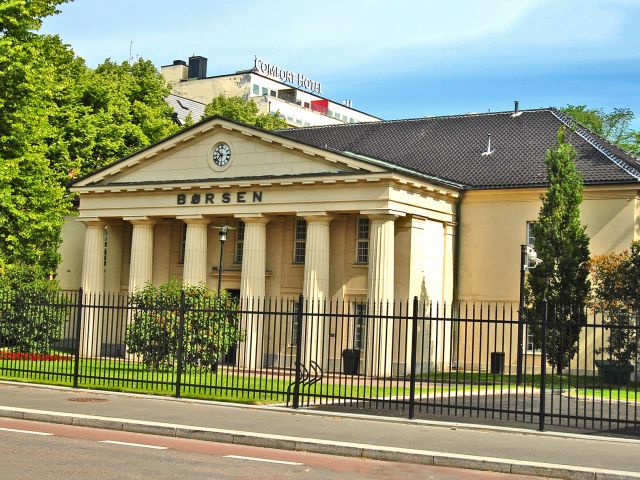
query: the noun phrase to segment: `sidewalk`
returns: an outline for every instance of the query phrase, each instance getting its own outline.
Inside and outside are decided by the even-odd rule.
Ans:
[[[139,432],[288,449],[305,450],[323,453],[469,468],[563,478],[605,479],[640,478],[640,440],[594,437],[553,432],[543,433],[522,430],[447,423],[418,421],[286,409],[266,406],[249,406],[128,394],[28,385],[0,382],[0,416]]]

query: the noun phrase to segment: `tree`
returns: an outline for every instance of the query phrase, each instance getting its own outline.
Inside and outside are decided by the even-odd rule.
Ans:
[[[72,199],[65,186],[72,179],[127,155],[174,132],[178,128],[172,121],[170,108],[163,100],[170,91],[159,73],[149,61],[117,64],[108,60],[93,70],[56,36],[37,34],[43,17],[58,13],[57,6],[67,1],[39,0],[10,0],[0,4],[0,146],[0,266],[20,263],[42,265],[47,274],[53,273],[59,261],[58,248],[63,217],[71,211]]]
[[[640,132],[634,130],[630,128],[631,121],[636,117],[633,111],[628,108],[614,108],[611,112],[607,113],[601,108],[589,108],[585,105],[566,105],[568,106],[560,110],[571,117],[580,124],[602,137],[635,155],[640,155]]]
[[[597,353],[606,353],[612,360],[625,364],[633,362],[637,364],[640,351],[640,347],[638,335],[640,307],[640,297],[638,293],[640,286],[640,242],[632,242],[631,250],[626,250],[621,253],[611,253],[594,257],[591,262],[591,272],[594,286],[593,293],[593,307],[602,309],[604,317],[604,326],[609,332],[606,345],[598,349]]]
[[[583,309],[590,291],[589,272],[589,239],[586,233],[586,227],[580,223],[580,205],[582,200],[583,182],[575,166],[576,150],[566,139],[566,130],[562,127],[558,132],[556,146],[546,152],[545,164],[549,182],[548,191],[541,196],[542,203],[537,223],[533,224],[534,246],[542,263],[528,274],[529,301],[536,309],[547,299],[549,307],[548,322],[546,337],[549,362],[560,375],[577,351],[579,335],[585,320]],[[541,322],[537,321],[530,325],[536,347],[541,347],[543,336]]]
[[[181,293],[185,293],[184,310],[183,365],[211,369],[215,369],[218,359],[245,337],[240,329],[236,301],[225,291],[220,292],[219,297],[204,285],[184,285],[175,278],[157,287],[147,283],[143,289],[131,293],[131,301],[135,308],[132,321],[127,328],[126,343],[128,352],[141,356],[141,361],[149,368],[156,370],[163,368],[171,368],[178,357],[178,338],[180,323]]]
[[[227,97],[221,94],[213,99],[205,108],[205,116],[210,116],[217,115],[261,128],[267,130],[271,130],[287,128],[287,122],[277,114],[268,114],[260,113],[257,104],[252,100],[246,100],[239,96]]]

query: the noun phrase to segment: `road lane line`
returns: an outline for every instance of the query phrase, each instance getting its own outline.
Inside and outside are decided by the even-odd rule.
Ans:
[[[49,436],[53,436],[53,434],[51,433],[24,430],[7,428],[0,428],[1,431],[30,434],[34,435]]]
[[[168,449],[168,447],[151,445],[134,443],[114,441],[110,440],[104,440],[98,442],[101,443],[113,444],[117,445],[137,447],[153,449],[164,450]]]
[[[234,455],[227,455],[223,458],[230,458],[244,460],[248,460],[280,464],[298,466],[300,466],[304,463],[274,460],[255,457],[244,456]]]

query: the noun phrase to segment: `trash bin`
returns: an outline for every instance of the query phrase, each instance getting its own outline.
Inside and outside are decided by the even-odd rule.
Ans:
[[[491,374],[503,374],[504,372],[505,356],[505,352],[491,352]]]
[[[343,367],[343,373],[346,375],[358,375],[359,371],[360,357],[360,349],[346,349],[342,351]]]

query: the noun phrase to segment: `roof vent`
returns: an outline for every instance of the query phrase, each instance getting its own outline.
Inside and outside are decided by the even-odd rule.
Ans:
[[[514,103],[514,112],[512,115],[512,117],[516,117],[520,115],[522,113],[519,108],[519,100],[515,100]]]
[[[491,134],[488,134],[487,137],[487,150],[483,152],[482,151],[482,156],[487,156],[492,154],[493,152],[493,150],[491,150]]]

